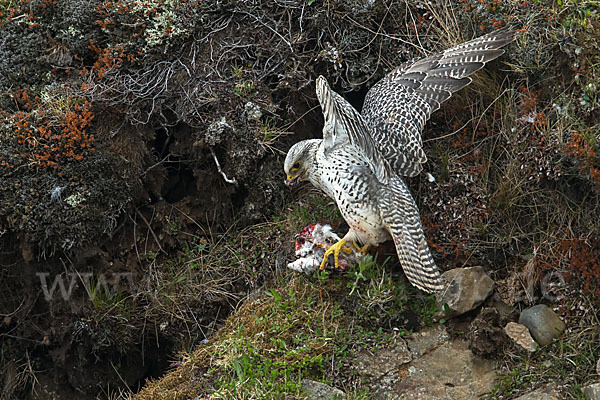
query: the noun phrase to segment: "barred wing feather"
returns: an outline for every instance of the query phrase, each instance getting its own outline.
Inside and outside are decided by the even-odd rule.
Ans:
[[[421,133],[431,114],[439,108],[441,103],[451,97],[453,93],[463,88],[471,82],[470,75],[482,68],[488,62],[500,56],[505,51],[501,48],[513,40],[515,33],[514,29],[505,28],[480,37],[428,57],[415,61],[407,62],[396,68],[370,89],[366,97],[362,113],[364,120],[373,136],[373,140],[378,151],[388,163],[392,170],[402,176],[416,176],[422,169],[422,165],[427,159],[422,149]]]

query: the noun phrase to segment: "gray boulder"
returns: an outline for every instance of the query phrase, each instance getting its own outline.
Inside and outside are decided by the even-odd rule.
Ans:
[[[522,311],[519,319],[519,323],[527,327],[535,340],[541,345],[544,346],[551,343],[555,338],[559,337],[566,328],[565,324],[550,308],[545,305],[537,305]]]
[[[447,288],[438,294],[438,306],[439,310],[436,316],[438,318],[451,318],[465,313],[478,307],[493,292],[494,286],[494,281],[487,275],[482,267],[468,267],[449,270],[442,274],[443,279],[448,282]]]

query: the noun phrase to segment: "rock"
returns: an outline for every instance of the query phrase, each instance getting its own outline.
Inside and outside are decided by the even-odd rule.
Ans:
[[[537,348],[536,343],[532,337],[527,327],[521,324],[513,322],[509,322],[505,327],[505,331],[508,336],[521,347],[530,352],[534,352]]]
[[[426,328],[419,332],[414,333],[406,339],[409,348],[412,354],[416,358],[436,348],[448,340],[449,336],[444,325],[437,325],[435,326]]]
[[[596,372],[599,376],[600,374],[600,358],[599,358],[596,365]]]
[[[381,348],[374,352],[363,350],[357,356],[355,365],[359,375],[369,388],[371,392],[375,394],[375,399],[386,399],[388,394],[392,391],[394,386],[402,379],[408,375],[408,364],[412,359],[412,355],[403,339],[399,338],[399,342],[394,347],[386,348]]]
[[[438,295],[438,307],[440,311],[436,314],[436,318],[449,318],[463,314],[477,307],[492,293],[494,286],[493,280],[487,275],[482,267],[468,267],[466,268],[458,268],[447,271],[442,276],[449,284],[447,288]]]
[[[251,102],[247,102],[244,107],[245,109],[247,120],[249,121],[253,120],[258,121],[262,116],[263,115],[261,110],[259,106],[255,103]]]
[[[549,344],[565,330],[565,324],[550,308],[545,305],[538,305],[526,309],[520,314],[519,323],[527,327],[535,340],[542,346]]]
[[[448,399],[456,400],[471,399],[476,399],[492,390],[496,376],[494,369],[494,362],[475,356],[468,348],[468,343],[460,339],[450,342],[446,342],[429,352],[411,362],[409,368],[409,375],[395,385],[392,397],[388,395],[380,398],[433,400]]]
[[[328,385],[324,383],[311,380],[305,378],[302,382],[302,388],[306,395],[308,399],[317,400],[327,399],[328,400],[340,400],[345,398],[345,394],[342,390]]]
[[[553,384],[550,384],[545,386],[534,391],[519,397],[514,400],[559,400],[559,396],[555,387]]]
[[[467,342],[463,340],[449,341],[449,336],[443,324],[413,334],[405,340],[399,341],[394,347],[386,348],[373,352],[364,351],[359,354],[355,363],[357,370],[363,381],[369,387],[373,400],[400,399],[421,399],[425,400],[452,399],[458,400],[476,398],[488,392],[492,389],[495,380],[494,363],[476,356],[469,350]]]
[[[584,396],[590,400],[600,400],[600,383],[595,383],[593,384],[587,385],[587,386],[583,388],[583,392]]]
[[[374,352],[363,350],[357,355],[356,364],[359,375],[368,378],[375,378],[372,380],[380,380],[386,375],[398,370],[402,364],[406,364],[412,360],[412,355],[405,341],[400,337],[395,347],[391,348],[381,348]]]

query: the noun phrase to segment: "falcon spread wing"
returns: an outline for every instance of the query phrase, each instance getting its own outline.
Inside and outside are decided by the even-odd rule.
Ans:
[[[422,171],[422,165],[427,159],[422,147],[421,133],[426,122],[434,111],[438,109],[441,103],[451,97],[453,93],[468,85],[471,81],[470,75],[479,70],[488,62],[498,57],[504,53],[503,47],[514,39],[515,31],[508,28],[504,28],[433,55],[416,61],[408,62],[396,68],[369,90],[365,99],[362,115],[369,128],[378,151],[396,173],[402,176],[415,176]]]

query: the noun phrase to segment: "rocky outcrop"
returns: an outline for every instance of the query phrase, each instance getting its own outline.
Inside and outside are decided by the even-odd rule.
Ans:
[[[382,349],[365,354],[359,355],[357,362],[357,373],[363,377],[374,394],[375,399],[449,399],[455,400],[479,397],[492,389],[496,375],[494,371],[494,363],[474,355],[469,349],[466,341],[458,339],[450,340],[447,331],[441,324],[435,327],[425,329],[406,338],[406,343],[402,338],[396,346]]]

